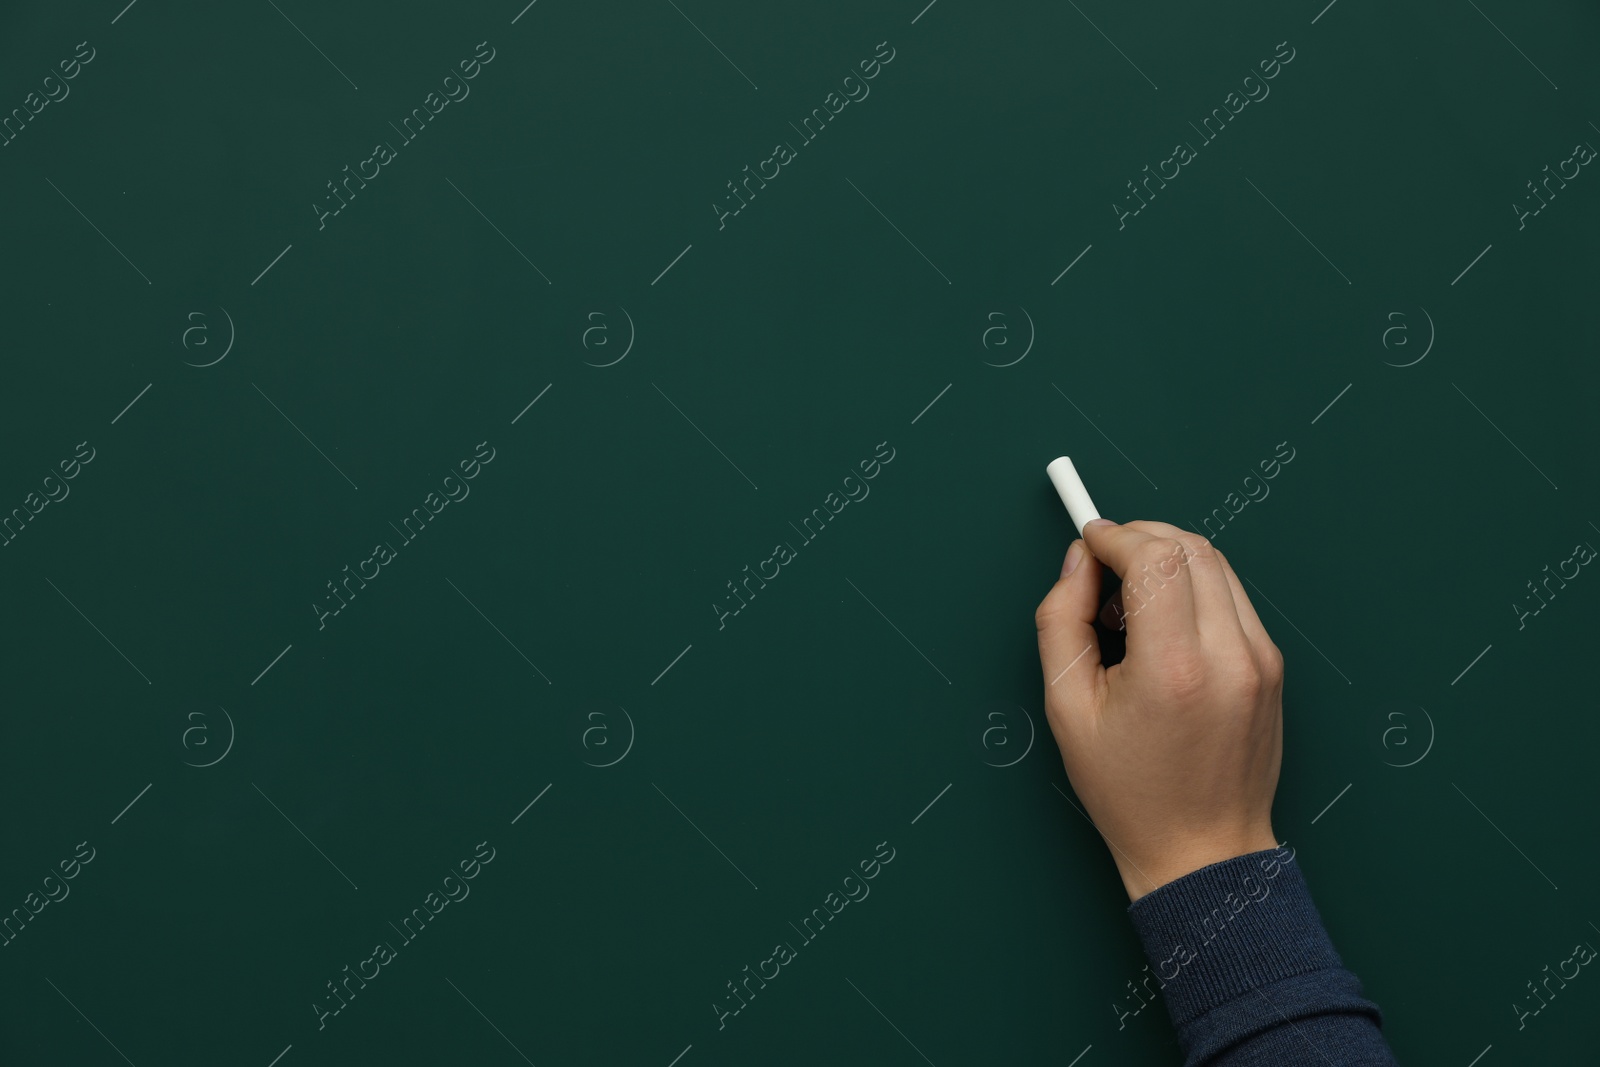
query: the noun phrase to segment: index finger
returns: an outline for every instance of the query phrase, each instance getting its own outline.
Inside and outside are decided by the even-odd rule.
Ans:
[[[1241,641],[1247,638],[1241,622],[1242,612],[1227,579],[1224,560],[1210,540],[1198,534],[1164,522],[1135,520],[1125,526],[1160,537],[1169,537],[1180,542],[1186,549],[1185,565],[1195,592],[1195,608],[1197,627],[1201,632],[1203,641]]]
[[[1186,549],[1180,541],[1099,519],[1085,525],[1083,538],[1093,554],[1121,577],[1129,659],[1139,656],[1141,649],[1150,652],[1198,642],[1198,630],[1194,589],[1185,563]]]

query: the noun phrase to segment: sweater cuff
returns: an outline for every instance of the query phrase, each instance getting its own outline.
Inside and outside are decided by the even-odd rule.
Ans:
[[[1361,998],[1359,984],[1345,970],[1324,928],[1292,850],[1281,848],[1251,853],[1202,868],[1157,889],[1131,904],[1128,911],[1164,996],[1172,1022],[1189,1045],[1207,1026],[1190,1027],[1209,1012],[1245,996],[1260,1010],[1260,989],[1316,972],[1337,972],[1323,975],[1340,991],[1321,1009],[1366,1014],[1381,1024],[1376,1006]],[[1291,998],[1301,1017],[1315,1006],[1302,1002],[1304,994]],[[1299,989],[1304,983],[1292,982],[1280,992]]]

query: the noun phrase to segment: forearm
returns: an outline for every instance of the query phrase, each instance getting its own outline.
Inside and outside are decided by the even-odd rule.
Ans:
[[[1380,1010],[1363,996],[1359,980],[1343,966],[1325,930],[1290,849],[1255,852],[1200,869],[1143,896],[1128,908],[1186,1055],[1185,1067],[1279,1067],[1288,1063],[1331,1064],[1340,1067],[1382,1067],[1396,1063],[1380,1032]]]

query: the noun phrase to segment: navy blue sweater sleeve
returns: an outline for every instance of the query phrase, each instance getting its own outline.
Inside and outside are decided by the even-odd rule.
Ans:
[[[1380,1031],[1379,1007],[1364,998],[1359,981],[1343,965],[1327,935],[1291,849],[1255,852],[1209,866],[1164,885],[1133,903],[1128,909],[1185,1054],[1185,1067],[1281,1067],[1292,1064],[1379,1067],[1396,1063]]]

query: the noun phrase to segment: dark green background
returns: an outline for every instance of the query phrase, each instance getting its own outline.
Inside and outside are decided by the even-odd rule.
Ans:
[[[608,1063],[1010,1063],[1175,1064],[1179,1057],[1161,1005],[1117,1025],[1143,961],[1105,845],[1072,806],[1045,724],[1032,618],[1072,534],[1043,467],[1070,453],[1106,515],[1196,524],[1285,440],[1296,458],[1219,536],[1287,659],[1285,760],[1275,828],[1297,850],[1339,948],[1387,1014],[1386,1032],[1405,1063],[1590,1062],[1600,983],[1585,973],[1519,1032],[1512,1001],[1598,929],[1593,671],[1600,580],[1586,571],[1520,631],[1510,603],[1596,531],[1594,305],[1600,179],[1588,168],[1520,232],[1509,204],[1598,130],[1592,5],[1471,2],[1193,5],[895,4],[568,3],[428,4],[10,4],[0,17],[0,110],[10,111],[85,39],[97,56],[0,156],[4,272],[0,511],[9,512],[85,439],[97,457],[0,555],[5,634],[0,912],[16,907],[84,840],[97,858],[0,953],[0,1060],[16,1064]],[[883,840],[897,851],[871,888],[720,1033],[710,1005]],[[485,439],[495,461],[323,631],[308,606]],[[321,232],[311,205],[483,40],[497,52],[470,88]],[[484,839],[497,859],[323,1031],[310,1006]],[[721,631],[710,605],[885,440],[896,457],[830,528]],[[1284,40],[1296,58],[1125,230],[1109,205]],[[720,232],[711,205],[884,40],[896,51],[870,88]],[[608,315],[609,347],[582,345],[593,311]]]

